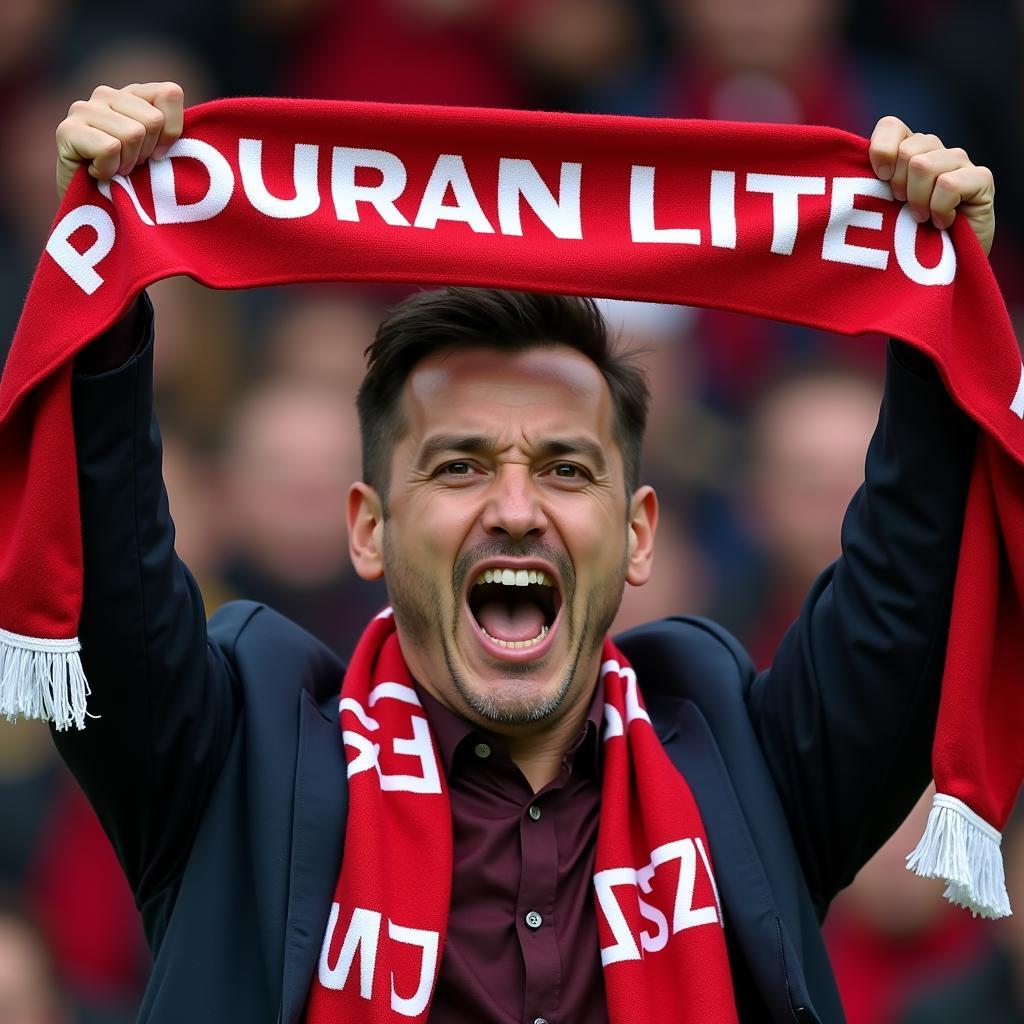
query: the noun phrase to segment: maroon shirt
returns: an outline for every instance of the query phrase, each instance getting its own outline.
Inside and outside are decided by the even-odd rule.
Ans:
[[[449,786],[453,824],[453,881],[445,947],[429,1020],[449,1024],[588,1024],[607,1021],[592,882],[600,801],[602,746],[600,741],[604,694],[599,682],[585,725],[565,756],[559,776],[535,795],[499,737],[483,732],[419,689],[420,698],[436,739]]]

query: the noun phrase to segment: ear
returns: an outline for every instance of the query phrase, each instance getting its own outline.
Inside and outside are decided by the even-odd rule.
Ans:
[[[383,505],[377,491],[364,482],[358,481],[351,485],[348,495],[347,517],[350,557],[356,572],[362,579],[370,581],[380,579],[383,575]]]
[[[650,576],[653,562],[654,544],[659,510],[657,497],[653,488],[646,485],[636,491],[631,501],[628,531],[627,566],[626,581],[634,586],[640,586],[647,582]]]

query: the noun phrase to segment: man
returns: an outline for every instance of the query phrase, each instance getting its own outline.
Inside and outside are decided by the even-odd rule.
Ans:
[[[207,625],[192,581],[174,554],[150,416],[150,316],[143,302],[81,358],[73,394],[87,593],[79,627],[98,720],[57,740],[108,829],[133,886],[156,957],[143,1020],[288,1020],[419,1018],[440,1021],[623,1021],[633,998],[639,1020],[842,1020],[818,926],[832,898],[908,811],[925,785],[974,432],[921,357],[894,345],[879,428],[844,528],[844,556],[819,579],[769,671],[757,676],[739,645],[709,622],[681,619],[650,625],[621,638],[619,651],[604,638],[626,583],[643,585],[652,564],[658,500],[636,477],[647,395],[638,372],[609,350],[601,319],[587,301],[453,288],[407,300],[380,326],[359,400],[365,478],[351,486],[348,515],[352,561],[364,579],[385,578],[395,614],[370,623],[345,679],[339,737],[340,664],[310,637],[258,604],[230,604]],[[61,186],[81,162],[102,180],[164,150],[182,129],[182,90],[167,84],[96,90],[57,130]],[[870,152],[875,169],[921,218],[945,227],[962,212],[988,249],[993,229],[991,174],[890,117],[877,126]],[[595,874],[602,849],[677,815],[688,816],[687,837]],[[361,897],[372,889],[412,915],[445,892],[439,930],[428,929]],[[670,984],[665,1012],[646,1012],[654,977]],[[443,815],[416,819],[427,795],[444,791]],[[404,733],[388,732],[387,709],[404,702]],[[626,790],[645,814],[643,824],[620,806]],[[614,739],[630,736],[627,772]],[[615,980],[635,965],[629,988]]]

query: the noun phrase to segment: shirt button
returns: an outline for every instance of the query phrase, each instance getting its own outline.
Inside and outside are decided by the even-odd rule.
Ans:
[[[531,805],[528,810],[529,817],[534,821],[540,820],[541,815],[541,809],[536,805]]]
[[[543,923],[542,915],[535,911],[530,911],[525,914],[525,922],[530,928],[535,930],[541,927]]]
[[[491,753],[491,749],[489,745],[485,743],[478,743],[474,748],[474,752],[478,758],[485,759],[489,757]]]
[[[538,1017],[534,1020],[533,1024],[548,1024],[547,1020],[542,1017]]]

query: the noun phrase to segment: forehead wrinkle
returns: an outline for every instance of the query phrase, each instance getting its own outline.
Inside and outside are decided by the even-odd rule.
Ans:
[[[452,433],[442,433],[429,436],[421,444],[416,455],[416,468],[422,468],[436,456],[444,452],[488,455],[494,457],[516,446],[514,441],[504,441],[496,435]],[[546,436],[537,441],[532,440],[527,431],[520,431],[523,453],[541,458],[578,455],[590,458],[601,473],[607,472],[607,462],[602,445],[596,440],[584,435],[562,436]]]
[[[428,437],[420,445],[415,462],[416,468],[424,468],[436,455],[445,452],[494,455],[500,450],[497,438],[480,434],[436,434]]]

